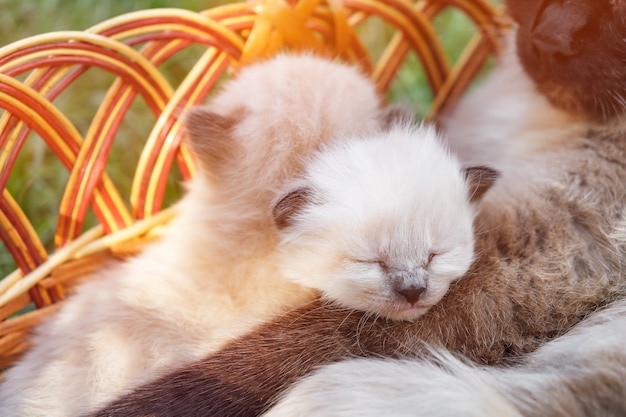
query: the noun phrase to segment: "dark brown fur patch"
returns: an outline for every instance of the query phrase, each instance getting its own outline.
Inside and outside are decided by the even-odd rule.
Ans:
[[[312,203],[312,197],[313,193],[311,189],[306,187],[301,187],[287,193],[280,197],[273,207],[272,212],[275,223],[279,229],[284,229],[293,226],[298,214],[307,206]]]
[[[485,193],[492,187],[499,176],[499,173],[495,170],[491,168],[483,166],[476,166],[472,167],[465,168],[465,178],[469,185],[469,198],[472,203],[475,203],[481,200]]]

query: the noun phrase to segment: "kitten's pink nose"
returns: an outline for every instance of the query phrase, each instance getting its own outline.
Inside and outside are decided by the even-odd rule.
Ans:
[[[404,288],[395,288],[396,293],[404,297],[409,304],[414,305],[420,298],[422,294],[426,291],[426,287],[411,286]]]

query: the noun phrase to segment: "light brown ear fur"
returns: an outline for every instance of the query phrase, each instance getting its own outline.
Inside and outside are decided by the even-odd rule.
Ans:
[[[294,225],[297,214],[305,207],[311,204],[312,202],[313,191],[307,187],[301,187],[286,193],[279,198],[273,206],[272,213],[275,223],[280,230],[281,230]]]
[[[187,134],[187,143],[197,158],[197,162],[208,172],[219,173],[222,168],[227,165],[232,163],[239,156],[237,150],[238,146],[232,138],[232,129],[241,118],[234,116],[223,116],[213,112],[205,107],[198,106],[190,109],[185,118],[185,123]]]
[[[478,202],[493,185],[499,176],[499,172],[491,168],[484,166],[476,166],[472,167],[465,168],[465,177],[469,185],[469,192],[470,202],[474,203]]]

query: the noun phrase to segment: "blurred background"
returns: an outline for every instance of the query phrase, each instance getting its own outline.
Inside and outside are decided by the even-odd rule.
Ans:
[[[82,30],[110,18],[124,13],[151,8],[173,7],[199,11],[225,3],[225,1],[204,0],[0,0],[0,47],[30,36],[58,30]],[[37,232],[48,249],[52,248],[59,204],[69,174],[49,151],[41,139],[34,137],[28,140],[11,174],[9,190],[31,220]],[[128,196],[134,171],[140,152],[154,122],[154,118],[140,99],[131,108],[131,122],[123,125],[112,149],[107,171],[124,197]],[[73,88],[54,101],[84,135],[95,111],[112,79],[108,74],[91,70]],[[407,103],[413,106],[420,117],[425,114],[432,100],[423,71],[413,55],[401,69],[389,93],[389,101]],[[460,12],[450,8],[437,16],[433,24],[441,37],[445,49],[452,62],[456,60],[466,42],[478,29]],[[360,35],[367,47],[377,56],[393,33],[382,21],[373,20],[360,29]],[[177,86],[202,49],[190,48],[173,62],[167,62],[164,72],[173,86]],[[170,205],[181,196],[180,175],[175,171],[170,178],[164,206]],[[0,279],[15,269],[15,264],[5,247],[0,242]],[[96,223],[92,214],[84,228],[89,228]],[[499,4],[500,0],[490,0],[494,4]]]

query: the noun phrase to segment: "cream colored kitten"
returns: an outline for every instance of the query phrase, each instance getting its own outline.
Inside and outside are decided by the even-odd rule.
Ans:
[[[208,108],[195,109],[188,117],[190,144],[197,155],[200,168],[196,179],[188,185],[189,191],[178,206],[178,214],[159,241],[148,247],[137,257],[100,273],[88,280],[51,320],[36,329],[34,346],[18,364],[7,372],[0,388],[0,416],[73,416],[93,410],[128,389],[170,369],[202,357],[271,316],[310,299],[311,292],[285,280],[273,260],[279,237],[271,211],[272,202],[300,171],[306,155],[336,137],[367,134],[377,131],[386,116],[381,110],[374,86],[354,68],[308,56],[294,57],[283,56],[244,69],[236,80],[229,82]]]

